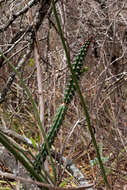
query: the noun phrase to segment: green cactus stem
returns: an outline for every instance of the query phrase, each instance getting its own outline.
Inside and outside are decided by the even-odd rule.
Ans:
[[[70,79],[68,83],[67,87],[64,94],[64,98],[63,102],[64,102],[59,108],[53,121],[53,123],[50,128],[47,134],[47,138],[49,145],[50,149],[51,148],[58,133],[64,119],[68,108],[68,105],[72,100],[75,94],[76,89],[75,86],[72,76],[73,75],[70,75]],[[78,54],[75,59],[74,63],[73,63],[72,67],[76,75],[77,80],[79,80],[82,73],[86,71],[88,69],[84,68],[83,70],[83,62],[87,54],[89,47],[90,44],[92,40],[92,38],[89,38],[84,44],[81,48]],[[38,172],[41,171],[42,167],[43,164],[46,159],[46,158],[48,154],[47,148],[45,143],[44,142],[41,146],[40,151],[36,157],[36,159],[34,163],[34,167]]]

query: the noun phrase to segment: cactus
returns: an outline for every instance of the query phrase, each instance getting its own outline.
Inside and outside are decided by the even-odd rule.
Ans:
[[[59,108],[57,112],[52,125],[49,130],[47,134],[47,138],[49,145],[50,149],[54,142],[55,138],[56,137],[64,119],[65,115],[67,111],[68,105],[72,100],[75,94],[76,88],[73,80],[72,75],[70,75],[70,79],[64,94],[64,98],[63,102],[64,102]],[[80,50],[73,64],[72,63],[72,67],[75,73],[77,80],[79,80],[82,73],[82,68],[84,59],[87,54],[89,47],[90,44],[92,40],[92,38],[89,38],[84,44]],[[41,171],[42,165],[46,159],[46,158],[48,154],[47,148],[45,143],[44,142],[41,146],[40,151],[36,157],[36,159],[34,162],[34,167],[38,172]]]
[[[59,108],[57,112],[52,125],[49,130],[47,134],[47,139],[50,149],[51,147],[54,142],[55,137],[56,137],[58,132],[63,120],[67,110],[67,106],[63,104],[59,107]],[[42,167],[42,165],[46,159],[46,158],[48,154],[47,148],[45,143],[44,142],[41,146],[39,154],[36,157],[36,161],[34,163],[34,168],[38,171],[40,171]]]
[[[84,59],[87,54],[89,47],[89,46],[91,42],[92,38],[89,38],[84,44],[80,50],[73,64],[72,63],[72,67],[75,73],[77,80],[79,80],[83,70],[82,68]],[[64,95],[64,102],[65,104],[69,104],[70,103],[72,99],[75,94],[75,88],[76,90],[75,86],[72,76],[73,75],[70,75],[70,79],[68,84],[67,87],[67,88]]]

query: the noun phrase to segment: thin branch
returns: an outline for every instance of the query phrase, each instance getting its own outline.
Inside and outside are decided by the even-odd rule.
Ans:
[[[77,180],[80,185],[88,184],[88,183],[84,176],[81,172],[75,165],[70,158],[69,160],[65,157],[61,155],[63,154],[58,153],[54,150],[52,150],[51,152],[51,156],[52,155],[54,159],[56,159],[58,163],[62,164],[71,175]],[[30,139],[29,139],[25,137],[20,135],[13,131],[8,129],[4,129],[6,128],[2,126],[0,126],[0,130],[5,134],[10,137],[11,137],[17,141],[19,141],[31,147],[33,146]],[[93,190],[93,188],[88,189],[91,190]],[[36,145],[38,146],[37,143]]]
[[[11,137],[17,141],[18,142],[23,143],[31,147],[33,147],[32,141],[28,138],[24,136],[20,135],[14,131],[6,128],[2,126],[0,126],[0,130],[5,134],[10,137]],[[36,146],[38,146],[37,143]]]
[[[32,6],[37,4],[39,1],[40,0],[31,0],[31,1],[27,3],[27,4],[23,9],[16,13],[12,15],[10,19],[6,24],[1,27],[0,28],[0,33],[6,31],[11,24],[20,16],[28,11],[28,9],[32,7]]]
[[[29,26],[29,30],[28,28],[29,34],[28,34],[29,39],[28,48],[26,54],[24,54],[24,55],[19,62],[18,67],[17,65],[16,70],[20,70],[23,64],[24,64],[31,54],[35,38],[35,32],[37,32],[44,19],[44,18],[47,13],[51,3],[50,0],[46,0],[48,1],[42,1],[39,9],[36,13],[34,19],[34,24],[33,26]],[[1,94],[0,95],[0,103],[2,103],[4,101],[8,91],[9,91],[10,88],[15,78],[15,74],[13,71],[10,76],[4,88],[3,89]],[[35,31],[32,30],[35,29]]]
[[[84,185],[81,187],[74,187],[76,188],[71,187],[65,188],[57,187],[47,184],[31,180],[32,179],[28,179],[21,177],[13,175],[14,174],[7,173],[0,171],[0,176],[5,177],[12,179],[15,179],[17,181],[18,180],[22,182],[31,183],[39,186],[42,187],[48,188],[52,190],[82,190],[90,188],[88,187],[93,187],[94,185],[95,184],[90,184]]]
[[[26,32],[24,32],[20,31],[17,37],[17,39],[15,39],[14,43],[10,45],[12,46],[9,48],[8,49],[8,50],[4,52],[5,55],[9,53],[17,44],[21,41],[26,34]]]
[[[8,79],[8,80],[2,91],[2,93],[0,95],[0,103],[2,103],[5,99],[8,92],[15,78],[15,75],[17,75],[13,72],[12,72],[9,78]],[[16,66],[16,70],[20,70],[22,66],[26,61],[29,57],[31,53],[32,49],[32,47],[30,47],[29,49],[28,47],[26,54],[24,54],[24,55],[19,62],[17,68]]]

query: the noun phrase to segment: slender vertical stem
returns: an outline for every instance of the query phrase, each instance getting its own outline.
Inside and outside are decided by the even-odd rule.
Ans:
[[[110,186],[108,182],[104,167],[103,163],[102,162],[101,157],[98,146],[97,147],[97,143],[93,132],[91,124],[90,119],[89,113],[88,113],[86,105],[83,97],[77,80],[76,77],[76,75],[71,65],[70,59],[70,55],[67,49],[67,48],[63,34],[61,26],[57,13],[55,4],[54,0],[51,0],[53,8],[54,13],[56,20],[59,32],[63,46],[66,56],[68,65],[72,74],[72,77],[74,82],[76,86],[77,91],[79,95],[80,99],[84,112],[88,126],[89,131],[91,135],[92,141],[96,150],[97,155],[99,162],[99,163],[103,177],[104,177],[104,180],[108,188],[110,188]]]

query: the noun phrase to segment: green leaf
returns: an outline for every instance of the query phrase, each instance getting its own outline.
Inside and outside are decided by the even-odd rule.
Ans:
[[[35,140],[31,137],[30,139],[32,143],[34,148],[37,149],[37,144]]]
[[[35,65],[34,59],[32,58],[30,58],[28,64],[31,68],[32,67]]]
[[[64,187],[69,183],[66,181],[62,181],[59,186],[60,187]]]

